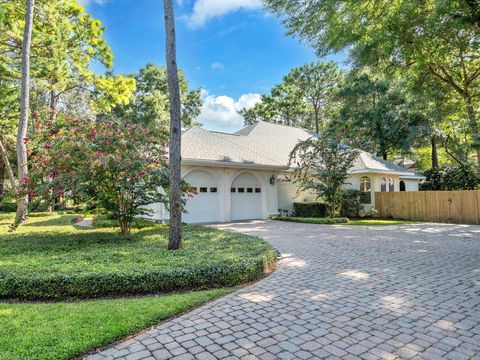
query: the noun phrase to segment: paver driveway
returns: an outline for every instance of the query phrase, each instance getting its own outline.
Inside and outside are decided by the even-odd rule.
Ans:
[[[217,358],[268,359],[314,359],[318,358],[367,359],[480,359],[480,226],[440,225],[431,224],[371,227],[347,226],[326,226],[267,221],[217,225],[215,227],[261,236],[275,246],[283,255],[279,269],[266,279],[170,321],[90,358],[163,359],[213,359]]]

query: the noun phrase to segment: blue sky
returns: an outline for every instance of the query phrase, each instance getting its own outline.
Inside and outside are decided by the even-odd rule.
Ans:
[[[184,71],[191,87],[202,87],[204,104],[199,120],[207,129],[230,132],[242,127],[242,120],[236,111],[246,106],[251,106],[259,99],[259,95],[267,92],[275,84],[293,67],[315,60],[314,51],[293,38],[284,36],[284,29],[276,16],[267,13],[261,7],[261,0],[174,0],[177,32],[177,57],[180,68]],[[161,66],[165,64],[164,45],[165,39],[163,19],[163,0],[82,0],[88,12],[92,13],[95,18],[100,19],[107,28],[105,36],[115,55],[114,68],[117,73],[133,73],[150,61]]]

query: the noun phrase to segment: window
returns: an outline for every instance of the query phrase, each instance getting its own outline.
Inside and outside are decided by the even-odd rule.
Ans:
[[[371,181],[369,177],[365,176],[360,179],[360,191],[365,192],[370,192],[371,190]]]
[[[395,186],[394,187],[395,182],[393,178],[390,177],[388,180],[388,186],[389,192],[394,192]]]
[[[211,187],[210,190],[211,193],[217,193],[217,187]]]
[[[255,193],[261,193],[261,188],[255,188]]]
[[[385,177],[382,177],[381,180],[381,192],[386,192],[387,190],[387,182]]]
[[[231,189],[231,193],[235,193],[236,192],[236,188],[232,187]]]
[[[208,189],[207,191],[207,187],[200,187],[200,193],[207,193]]]
[[[245,192],[245,188],[238,188],[238,192],[240,193],[244,193]]]
[[[253,193],[253,188],[247,188],[247,193]]]
[[[400,191],[406,191],[406,185],[404,181],[402,179],[400,182]]]

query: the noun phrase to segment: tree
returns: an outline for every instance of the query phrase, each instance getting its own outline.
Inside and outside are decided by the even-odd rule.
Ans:
[[[149,213],[144,206],[152,203],[160,202],[167,206],[168,200],[164,191],[168,186],[168,175],[165,150],[168,135],[164,132],[152,134],[144,124],[134,123],[125,119],[109,121],[71,118],[67,115],[46,122],[34,141],[37,150],[31,157],[31,169],[27,181],[23,181],[23,192],[32,198],[32,205],[50,204],[51,200],[60,196],[84,203],[94,203],[105,209],[117,220],[122,233],[128,234],[135,216]]]
[[[464,114],[467,118],[470,135],[467,140],[476,153],[478,163],[480,163],[480,132],[478,122],[478,93],[480,78],[480,30],[478,26],[478,3],[474,1],[446,1],[428,0],[419,2],[406,0],[397,1],[383,0],[373,2],[368,0],[323,0],[307,2],[291,0],[265,0],[267,7],[283,18],[290,34],[295,34],[309,42],[317,51],[320,56],[333,52],[349,50],[351,59],[357,66],[374,65],[385,71],[393,68],[408,69],[419,74],[427,74],[437,81],[438,86],[444,86],[462,98]]]
[[[298,191],[306,191],[313,192],[317,198],[322,198],[327,205],[329,217],[334,217],[338,214],[343,192],[342,186],[345,185],[348,175],[348,171],[352,166],[357,155],[357,151],[347,145],[337,136],[332,132],[327,135],[317,138],[313,137],[298,143],[292,151],[290,155],[290,165],[294,167],[294,173],[295,182],[299,184]]]
[[[389,155],[398,151],[407,152],[414,143],[416,138],[421,135],[424,130],[422,127],[426,121],[420,113],[416,111],[415,104],[408,101],[406,95],[401,91],[399,86],[383,79],[378,80],[365,73],[359,74],[352,72],[347,78],[345,85],[339,92],[339,96],[342,101],[340,112],[340,121],[335,125],[344,130],[344,136],[352,137],[356,146],[379,154],[386,161]]]
[[[313,118],[314,128],[316,133],[323,132],[325,127],[324,120],[326,116],[326,107],[334,102],[334,97],[339,88],[342,76],[334,62],[319,62],[313,62],[291,70],[288,75],[284,78],[284,82],[290,84],[296,88],[298,92],[305,102],[310,107]]]
[[[170,134],[169,157],[170,179],[170,191],[169,195],[170,209],[170,228],[168,249],[175,250],[182,247],[181,227],[182,205],[181,178],[181,106],[179,84],[176,56],[176,41],[173,2],[172,0],[164,0],[164,12],[166,39],[166,58],[168,78],[168,85],[170,104]]]
[[[26,138],[27,138],[29,102],[30,76],[30,47],[31,43],[33,19],[34,5],[34,0],[27,0],[26,5],[26,10],[22,51],[21,84],[20,107],[20,118],[18,128],[16,148],[17,154],[18,177],[21,183],[24,182],[28,174]],[[19,195],[17,201],[16,225],[22,223],[26,220],[28,207],[28,195]]]
[[[168,128],[169,124],[169,101],[167,71],[165,67],[160,67],[150,63],[139,70],[138,74],[134,75],[137,86],[129,104],[117,106],[114,110],[115,116],[132,119],[138,122],[142,122],[150,126],[160,128]],[[182,126],[189,127],[195,124],[195,117],[199,115],[201,108],[200,89],[190,89],[187,81],[182,71],[179,71],[179,85],[181,101],[181,106]]]

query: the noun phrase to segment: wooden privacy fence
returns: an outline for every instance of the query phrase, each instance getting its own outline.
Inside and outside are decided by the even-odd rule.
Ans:
[[[410,220],[436,222],[458,223],[465,224],[480,224],[480,190],[467,190],[463,191],[429,191],[407,192],[375,192],[375,207],[378,211],[378,215],[383,218],[389,218]]]

